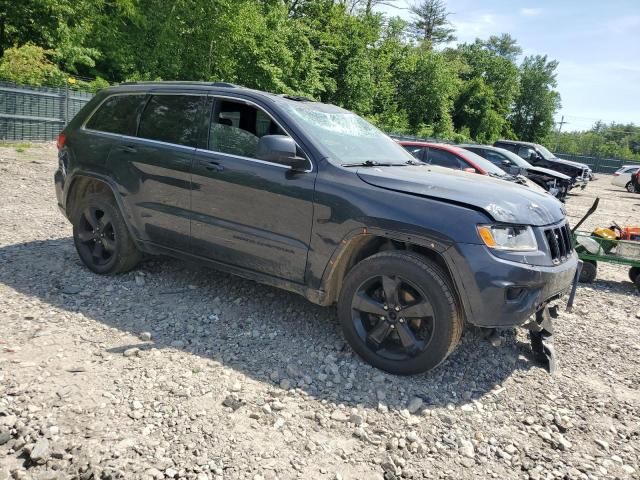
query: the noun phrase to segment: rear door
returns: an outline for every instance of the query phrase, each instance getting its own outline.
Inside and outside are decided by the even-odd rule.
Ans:
[[[303,283],[312,226],[315,173],[310,162],[308,172],[293,174],[288,166],[256,159],[257,144],[263,135],[288,134],[264,107],[248,100],[212,97],[207,108],[211,118],[205,147],[196,150],[193,168],[192,205],[194,215],[191,227],[193,253],[223,263],[297,282]]]
[[[135,136],[123,136],[118,144],[112,151],[109,160],[111,170],[126,192],[124,198],[138,231],[138,235],[142,240],[178,251],[188,251],[190,238],[191,178],[191,165],[198,138],[202,132],[204,106],[206,95],[197,95],[179,92],[163,92],[151,92],[142,113]]]

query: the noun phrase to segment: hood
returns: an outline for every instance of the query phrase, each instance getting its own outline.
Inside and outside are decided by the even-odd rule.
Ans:
[[[582,163],[566,160],[560,158],[554,157],[555,158],[548,159],[546,160],[558,163],[575,167],[581,169],[589,169],[591,168],[587,165]]]
[[[491,218],[498,222],[540,226],[558,222],[565,218],[565,213],[561,203],[550,195],[535,192],[528,188],[514,183],[482,175],[432,166],[400,166],[396,167],[361,167],[356,171],[359,178],[369,184],[377,187],[464,205],[471,208],[482,210]]]
[[[567,180],[567,181],[571,179],[571,177],[562,173],[549,169],[535,166],[531,166],[526,168],[527,171],[533,173],[539,173],[548,175],[561,180]]]

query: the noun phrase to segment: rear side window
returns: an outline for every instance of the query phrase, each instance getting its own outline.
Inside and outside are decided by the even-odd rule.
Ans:
[[[203,123],[202,115],[204,96],[186,95],[154,95],[150,99],[142,115],[138,133],[138,137],[186,146],[196,147],[200,130]]]
[[[428,154],[429,162],[430,164],[456,169],[464,168],[467,166],[463,166],[457,156],[449,152],[437,149],[429,148]]]
[[[129,135],[134,135],[136,126],[137,115],[146,97],[145,95],[114,95],[104,101],[98,109],[92,116],[86,124],[86,128],[99,131],[118,134]]]

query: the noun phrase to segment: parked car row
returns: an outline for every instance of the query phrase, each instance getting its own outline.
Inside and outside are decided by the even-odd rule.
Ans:
[[[535,353],[547,354],[552,308],[574,284],[577,264],[563,205],[550,195],[522,186],[520,176],[509,174],[467,149],[420,144],[420,161],[361,117],[335,106],[218,83],[192,82],[144,82],[103,89],[66,126],[58,140],[59,165],[54,177],[58,205],[73,227],[73,238],[80,260],[97,274],[115,274],[133,269],[145,255],[162,254],[203,264],[300,294],[318,305],[335,305],[346,340],[366,362],[395,374],[413,374],[436,367],[456,348],[465,322],[482,327],[529,327]],[[450,162],[484,175],[443,168]]]
[[[579,184],[575,177],[570,176],[552,169],[532,165],[518,155],[509,150],[493,146],[474,144],[451,145],[447,144],[418,141],[402,141],[398,142],[418,160],[425,163],[483,175],[487,175],[527,186],[535,190],[548,192],[564,203],[570,189]],[[580,176],[585,175],[580,169]],[[590,169],[587,174],[590,179]],[[567,166],[562,164],[565,171]]]

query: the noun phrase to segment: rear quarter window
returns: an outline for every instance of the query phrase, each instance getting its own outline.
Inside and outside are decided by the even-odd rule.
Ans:
[[[111,133],[127,135],[135,135],[136,123],[137,117],[140,110],[145,101],[146,95],[141,94],[139,95],[114,95],[106,99],[99,107],[90,118],[86,124],[87,129]]]

